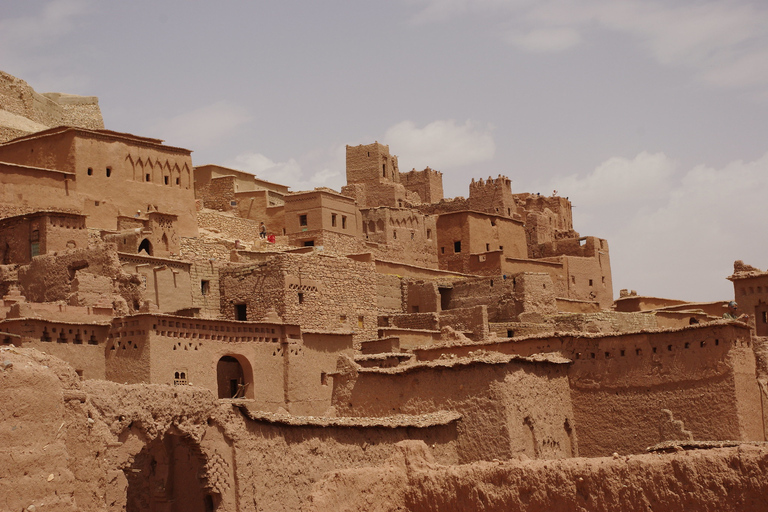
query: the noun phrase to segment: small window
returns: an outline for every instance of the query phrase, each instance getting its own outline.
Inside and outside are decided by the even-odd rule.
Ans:
[[[299,216],[299,222],[300,226],[307,226],[307,215],[305,214]]]
[[[313,240],[306,240],[308,241],[304,241],[303,246],[308,247],[312,247],[315,245],[315,241]]]
[[[393,230],[393,239],[397,239],[397,234],[396,230]]]
[[[486,251],[490,251],[490,244],[488,243],[484,244],[486,245]]]
[[[339,316],[339,323],[345,323],[347,320],[347,316],[342,314],[342,315]]]
[[[510,338],[514,337],[514,330],[508,329],[507,332],[507,337]]]
[[[106,170],[106,176],[108,177],[112,176],[111,175],[112,170],[111,167],[107,167]]]
[[[164,176],[164,183],[165,185],[169,185],[169,176]]]
[[[382,164],[382,177],[386,177],[386,164]]]
[[[342,229],[346,229],[347,219],[347,217],[346,216],[342,216]]]
[[[358,327],[362,328],[363,326],[364,328],[364,316],[358,316]]]
[[[210,289],[210,281],[206,280],[201,280],[201,291],[202,295],[206,295],[209,293]]]
[[[445,252],[445,247],[441,247],[441,254],[444,254]]]
[[[150,174],[148,173],[146,174],[145,175],[145,181],[148,182],[150,181]]]
[[[492,218],[490,221],[491,225],[495,227],[496,225],[496,220]]]
[[[413,232],[411,232],[410,235],[411,240],[414,240],[415,236],[415,233]]]
[[[336,220],[337,215],[334,213],[332,213],[331,216],[331,225],[332,227],[336,227],[337,223],[337,218]]]
[[[235,312],[235,319],[239,321],[247,321],[247,304],[234,304]]]
[[[574,284],[576,283],[575,275],[574,277],[572,274],[571,279],[571,283]]]
[[[456,253],[460,253],[461,251],[461,241],[455,241],[454,244],[454,252]]]
[[[87,174],[88,176],[92,176],[93,174],[93,169],[89,167],[87,170]]]
[[[186,371],[175,371],[174,374],[173,385],[175,386],[186,385],[188,384]]]
[[[411,312],[414,313],[419,313],[419,306],[417,305],[413,305],[411,308]]]
[[[321,372],[321,384],[322,386],[326,386],[328,385],[327,378],[327,373],[325,372]]]
[[[589,279],[589,286],[592,287],[593,285],[593,280],[591,279]]]
[[[179,185],[180,183],[180,178],[177,177],[175,180],[176,185]]]
[[[303,292],[298,292],[298,303],[301,304],[304,302],[304,296]]]
[[[427,237],[427,239],[431,239],[432,235],[431,229],[427,229],[426,233]]]

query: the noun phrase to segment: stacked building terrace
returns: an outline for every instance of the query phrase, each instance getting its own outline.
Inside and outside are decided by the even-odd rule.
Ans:
[[[471,179],[467,197],[443,198],[442,173],[430,168],[400,173],[398,158],[382,143],[346,147],[346,187],[299,191],[220,165],[193,166],[190,150],[167,146],[157,139],[106,130],[93,120],[80,126],[55,126],[21,136],[13,130],[0,147],[0,337],[4,346],[30,347],[66,360],[82,379],[204,388],[225,404],[238,407],[246,421],[286,428],[325,429],[331,439],[346,427],[375,433],[386,443],[406,438],[429,440],[436,457],[447,464],[508,458],[523,454],[533,458],[562,458],[640,452],[648,446],[673,439],[765,441],[763,390],[756,377],[755,343],[768,334],[766,273],[739,263],[732,277],[737,297],[757,319],[722,319],[722,303],[693,304],[665,299],[643,300],[627,291],[614,301],[608,241],[575,232],[569,198],[514,191],[509,176]],[[199,476],[207,505],[235,510],[244,498],[233,486],[215,485]],[[171,487],[151,500],[183,499]],[[209,510],[193,503],[188,510]]]

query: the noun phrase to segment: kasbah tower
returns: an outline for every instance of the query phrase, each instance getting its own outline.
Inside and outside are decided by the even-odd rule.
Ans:
[[[190,148],[173,147],[156,138],[107,130],[96,98],[34,91],[25,81],[0,72],[0,463],[0,510],[171,512],[394,510],[665,510],[768,510],[768,449],[766,445],[766,340],[768,336],[768,273],[736,260],[731,279],[735,294],[718,302],[692,302],[613,291],[608,240],[576,232],[569,199],[514,190],[510,176],[476,177],[469,181],[467,197],[445,198],[439,169],[401,171],[395,147],[378,142],[346,148],[346,186],[296,191],[237,169],[193,162]]]

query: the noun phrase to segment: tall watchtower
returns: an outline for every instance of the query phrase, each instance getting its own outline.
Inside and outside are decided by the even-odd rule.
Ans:
[[[490,177],[486,180],[481,179],[477,181],[473,179],[469,187],[469,199],[472,209],[487,213],[491,213],[503,216],[510,217],[517,212],[517,206],[511,190],[511,181],[508,177],[499,175],[496,179]]]
[[[373,144],[353,146],[346,146],[346,170],[347,184],[353,184],[396,183],[400,183],[400,177],[397,157],[389,154],[389,146],[374,142]]]

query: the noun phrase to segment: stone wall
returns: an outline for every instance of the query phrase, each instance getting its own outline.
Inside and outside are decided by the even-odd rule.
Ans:
[[[259,320],[273,309],[284,321],[301,325],[302,329],[342,332],[353,332],[356,343],[376,336],[377,324],[377,295],[376,276],[373,263],[316,254],[280,254],[262,264],[234,265],[221,271],[222,317],[235,318],[236,304],[245,305],[249,320]]]
[[[97,98],[93,96],[79,96],[57,93],[38,94],[24,81],[0,70],[0,142],[5,142],[13,138],[60,125],[67,125],[93,129],[104,129],[104,124]]]

